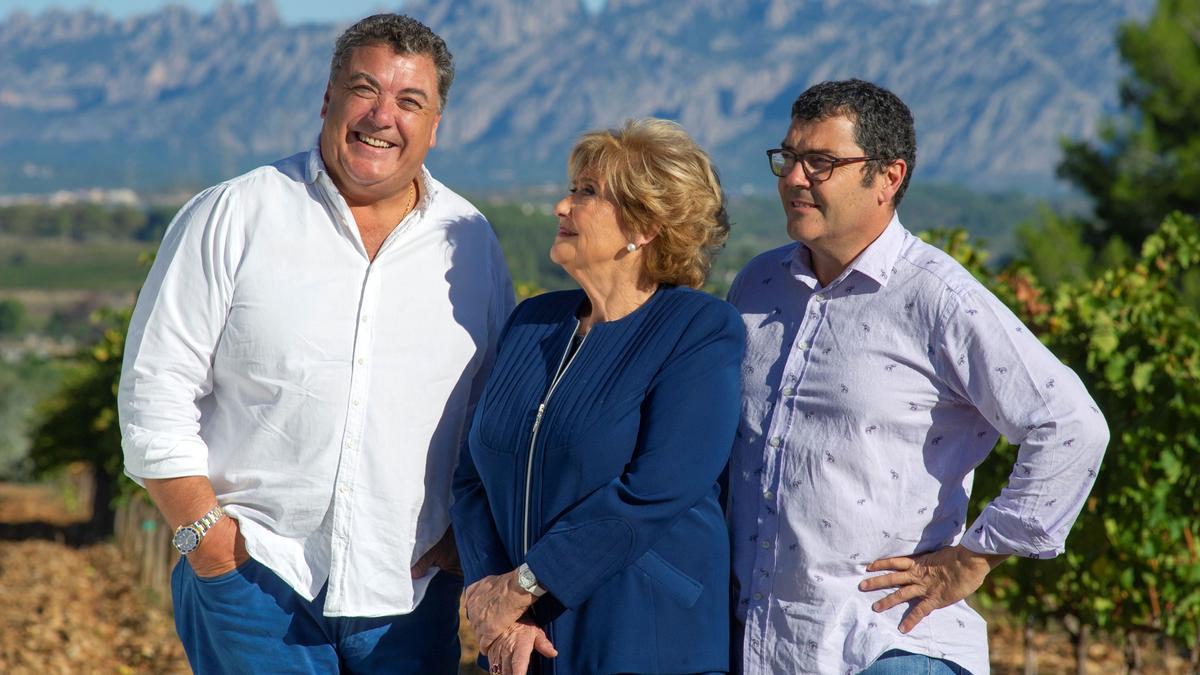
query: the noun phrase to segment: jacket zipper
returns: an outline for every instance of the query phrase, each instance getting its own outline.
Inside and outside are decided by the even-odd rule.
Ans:
[[[544,398],[538,407],[532,430],[527,463],[523,518],[523,540],[522,555],[528,554],[529,546],[529,527],[530,523],[529,510],[531,498],[532,478],[533,465],[537,435],[548,403],[557,386],[581,350],[588,334],[584,335],[578,347],[568,362],[567,355],[579,327],[579,323],[576,319],[576,325],[569,342],[560,359],[556,374]]]

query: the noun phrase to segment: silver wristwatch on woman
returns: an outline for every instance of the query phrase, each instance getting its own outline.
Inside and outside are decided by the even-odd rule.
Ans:
[[[539,585],[536,577],[530,568],[527,563],[522,563],[517,569],[517,581],[521,588],[536,597],[540,597],[546,593],[545,589]]]

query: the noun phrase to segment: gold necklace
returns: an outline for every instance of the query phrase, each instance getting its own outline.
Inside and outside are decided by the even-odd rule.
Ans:
[[[414,181],[410,183],[406,205],[403,211],[404,215],[406,215],[414,209],[416,204],[416,183],[414,178]]]

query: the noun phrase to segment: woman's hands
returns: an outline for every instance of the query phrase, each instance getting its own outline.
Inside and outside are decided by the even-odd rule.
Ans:
[[[489,649],[485,650],[491,668],[490,672],[495,675],[526,675],[531,661],[531,655],[534,650],[549,658],[557,657],[557,652],[543,630],[527,617],[523,617],[513,624],[492,642]]]
[[[532,594],[520,587],[517,581],[517,571],[513,570],[505,574],[486,577],[468,587],[464,595],[467,617],[474,630],[482,652],[487,655],[492,675],[524,675],[527,671],[534,650],[549,658],[557,657],[557,652],[543,630],[526,615],[526,611],[536,599]]]
[[[486,577],[470,585],[464,593],[467,616],[472,625],[479,643],[481,651],[488,653],[492,644],[521,618],[536,599],[533,595],[521,588],[517,581],[517,574],[515,570],[505,574]]]

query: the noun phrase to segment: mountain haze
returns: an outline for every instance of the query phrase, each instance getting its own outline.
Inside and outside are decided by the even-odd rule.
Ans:
[[[1060,136],[1094,137],[1099,116],[1114,109],[1120,68],[1112,37],[1120,22],[1147,16],[1152,0],[620,0],[609,0],[603,12],[591,15],[575,0],[407,0],[402,9],[432,25],[450,44],[458,72],[430,165],[440,178],[475,190],[562,181],[566,152],[579,132],[643,114],[676,118],[713,152],[728,186],[736,190],[773,190],[762,152],[783,137],[791,102],[807,85],[831,78],[862,77],[890,87],[913,107],[918,129],[917,180],[960,183],[979,189],[1052,190]],[[0,193],[47,191],[64,187],[205,185],[312,145],[333,42],[345,25],[283,23],[269,0],[226,5],[205,15],[177,7],[123,20],[92,11],[12,14],[0,27]]]

